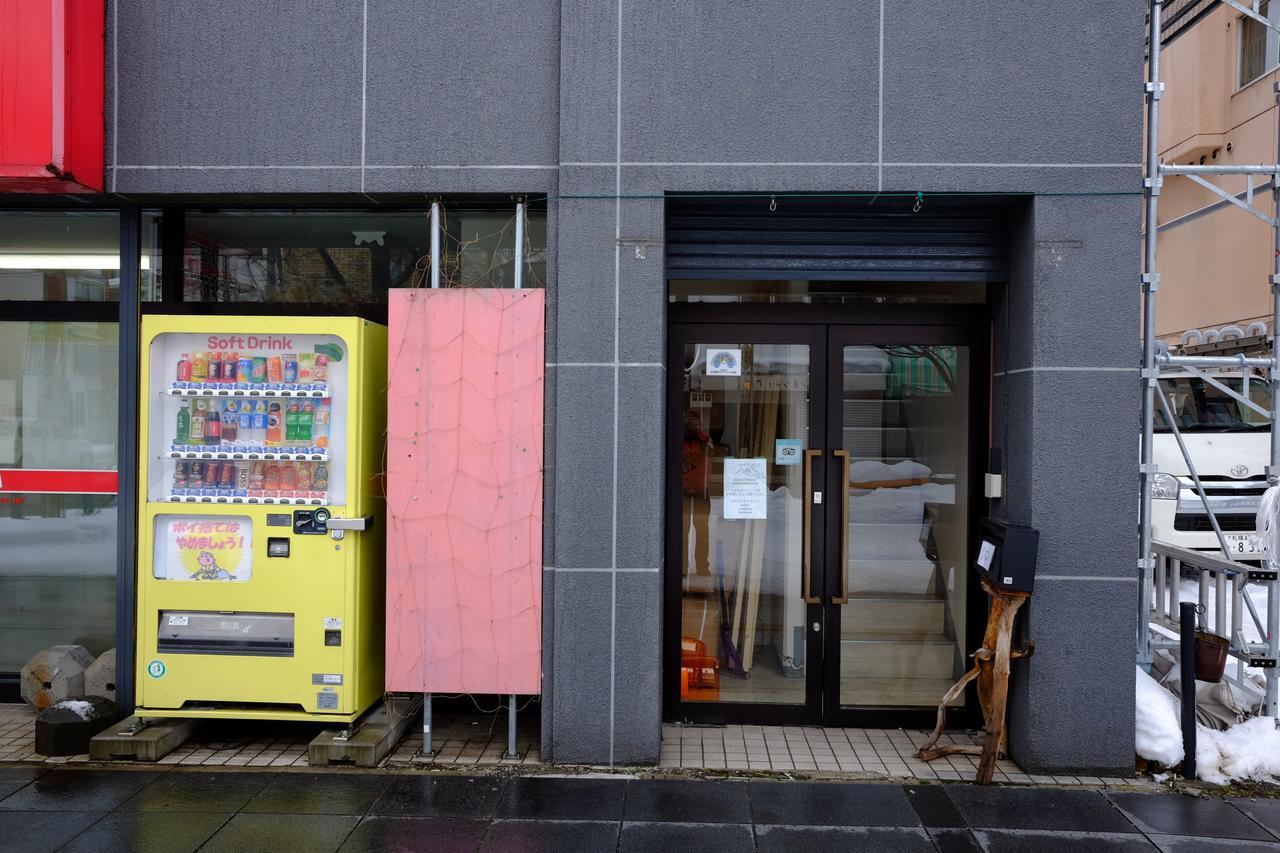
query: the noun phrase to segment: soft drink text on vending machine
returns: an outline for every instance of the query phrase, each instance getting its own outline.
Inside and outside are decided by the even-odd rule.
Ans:
[[[212,350],[279,350],[284,351],[294,349],[292,337],[269,335],[265,336],[251,335],[241,335],[225,336],[210,335],[207,340],[207,347]]]

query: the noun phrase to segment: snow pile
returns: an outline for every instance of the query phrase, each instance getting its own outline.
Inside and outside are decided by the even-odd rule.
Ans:
[[[1181,762],[1184,756],[1180,723],[1180,717],[1174,696],[1138,665],[1137,672],[1136,721],[1136,752],[1139,757],[1171,767]]]
[[[1275,783],[1280,777],[1280,732],[1273,717],[1257,717],[1231,727],[1225,731],[1217,731],[1201,726],[1197,726],[1197,775],[1202,781],[1223,785],[1233,780],[1248,780]]]
[[[1272,782],[1280,781],[1280,730],[1274,717],[1255,717],[1221,731],[1197,724],[1196,770],[1199,780],[1223,786],[1233,780],[1246,780]],[[1139,757],[1169,767],[1180,764],[1184,758],[1179,708],[1173,695],[1140,667],[1136,667],[1136,752]]]
[[[87,701],[75,699],[68,699],[56,703],[53,707],[68,710],[80,717],[83,720],[89,720],[93,710],[93,705]]]

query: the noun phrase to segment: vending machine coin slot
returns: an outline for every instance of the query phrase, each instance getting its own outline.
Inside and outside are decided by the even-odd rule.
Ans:
[[[293,533],[304,535],[324,535],[327,531],[327,523],[331,517],[329,511],[323,507],[312,510],[296,510],[293,514]]]

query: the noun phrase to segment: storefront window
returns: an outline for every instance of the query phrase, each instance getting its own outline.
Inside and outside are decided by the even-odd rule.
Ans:
[[[58,211],[0,211],[0,301],[91,302],[114,302],[119,300],[119,220],[117,211]],[[143,299],[157,299],[156,278],[151,271],[151,256],[144,251],[142,262]]]
[[[348,304],[385,303],[388,288],[426,286],[430,280],[430,218],[428,209],[389,212],[229,210],[209,212],[190,211],[186,214],[183,253],[183,300],[189,302],[282,302]],[[511,287],[514,279],[515,205],[499,211],[445,208],[441,271],[443,285],[460,287]],[[545,279],[545,211],[528,213],[526,233],[526,272],[523,286],[539,287]]]
[[[0,544],[0,671],[16,671],[38,650],[57,643],[81,643],[97,654],[114,643],[116,499],[108,482],[117,463],[118,325],[110,322],[9,322],[0,322]]]

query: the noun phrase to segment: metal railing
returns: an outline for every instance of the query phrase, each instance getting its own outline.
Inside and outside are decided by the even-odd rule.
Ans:
[[[1267,642],[1247,640],[1246,625],[1251,625],[1264,640],[1267,636],[1266,624],[1249,595],[1249,585],[1272,582],[1272,573],[1219,557],[1207,552],[1195,551],[1156,541],[1152,543],[1155,559],[1155,567],[1148,592],[1150,603],[1146,628],[1150,633],[1152,647],[1176,649],[1183,575],[1195,576],[1197,594],[1198,628],[1229,639],[1229,666],[1224,678],[1259,703],[1265,702],[1268,691],[1246,677],[1246,667],[1260,667],[1266,684],[1271,688],[1280,673],[1270,665]]]

